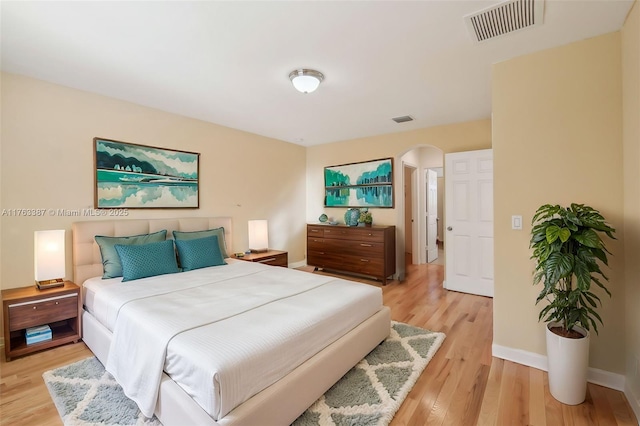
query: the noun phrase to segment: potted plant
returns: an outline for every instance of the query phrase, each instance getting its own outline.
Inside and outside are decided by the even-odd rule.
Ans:
[[[536,299],[536,305],[545,299],[549,303],[540,311],[539,319],[548,322],[546,329],[549,385],[551,394],[562,403],[573,405],[582,403],[586,396],[589,342],[589,332],[591,328],[598,334],[597,323],[603,323],[595,309],[602,301],[591,289],[592,282],[612,296],[604,284],[608,279],[601,270],[598,261],[608,266],[606,247],[600,236],[601,232],[614,239],[615,229],[609,225],[599,211],[585,205],[573,203],[567,208],[557,205],[542,205],[533,216],[530,246],[533,250],[532,258],[536,263],[533,285],[543,283],[543,288]]]
[[[370,212],[366,209],[362,209],[364,210],[361,210],[360,215],[358,220],[359,222],[364,224],[364,226],[368,226],[368,227],[372,226],[372,216]]]

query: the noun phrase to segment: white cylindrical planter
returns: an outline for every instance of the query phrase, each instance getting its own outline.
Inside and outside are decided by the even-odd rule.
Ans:
[[[548,328],[558,326],[558,323],[547,323],[546,335],[549,387],[553,397],[560,402],[569,405],[581,404],[586,399],[588,363],[589,365],[589,332],[577,325],[574,329],[586,337],[579,339],[573,339],[562,337],[551,332]]]

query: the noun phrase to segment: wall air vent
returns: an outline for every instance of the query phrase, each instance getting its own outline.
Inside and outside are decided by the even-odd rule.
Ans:
[[[408,116],[402,116],[393,118],[391,119],[397,123],[400,123],[412,121],[414,120],[412,117],[407,115]]]
[[[475,41],[479,42],[494,38],[512,32],[541,24],[543,20],[544,4],[544,0],[509,0],[485,9],[479,12],[465,16],[464,18],[471,36]]]

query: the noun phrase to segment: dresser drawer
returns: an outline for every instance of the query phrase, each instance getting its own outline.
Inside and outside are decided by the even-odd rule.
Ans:
[[[327,252],[312,250],[308,252],[307,261],[307,265],[323,268],[344,270],[348,269],[344,267],[344,256]]]
[[[325,241],[323,238],[309,237],[308,236],[307,243],[307,249],[310,250],[321,250],[321,251],[326,249]]]
[[[364,227],[355,227],[347,228],[341,227],[343,228],[325,229],[324,232],[324,238],[328,238],[344,240],[354,240],[372,242],[384,242],[384,232],[381,232]]]
[[[318,237],[322,238],[324,235],[324,231],[325,227],[323,226],[314,226],[308,225],[307,229],[307,233],[308,237]]]
[[[349,264],[350,268],[348,269],[354,272],[366,275],[380,276],[384,276],[384,260],[381,258],[374,258],[359,256],[345,256],[345,263]]]
[[[366,275],[379,276],[383,276],[384,270],[384,258],[373,258],[361,256],[331,254],[333,253],[325,252],[310,251],[308,254],[307,264],[316,267],[333,270],[353,272]]]
[[[346,255],[381,258],[384,256],[384,243],[378,242],[369,242],[348,240],[330,239],[324,239],[322,245],[323,250],[339,253]],[[321,247],[314,244],[312,247]]]
[[[10,304],[8,308],[9,314],[10,331],[18,330],[40,325],[50,323],[76,317],[78,316],[78,293],[64,295],[28,302]]]

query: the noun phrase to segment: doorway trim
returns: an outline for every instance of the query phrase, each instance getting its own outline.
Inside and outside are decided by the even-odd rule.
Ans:
[[[422,165],[417,165],[403,159],[408,152],[422,148],[431,148],[439,151],[442,159],[442,166],[444,166],[444,159],[445,151],[438,146],[429,144],[420,144],[405,149],[394,157],[396,164],[401,164],[403,167],[397,167],[394,173],[394,178],[398,182],[402,182],[402,189],[395,192],[397,212],[396,217],[396,261],[397,279],[400,281],[404,280],[406,271],[405,264],[405,210],[404,189],[404,165],[406,164],[417,169],[418,184],[414,186],[416,193],[414,196],[413,203],[414,208],[424,209],[424,199],[420,196],[421,192],[424,188],[424,183],[422,178],[420,178],[420,172],[426,168],[433,168],[434,166],[428,164]],[[418,256],[424,250],[426,250],[426,240],[423,242],[420,233],[423,228],[421,220],[415,220],[415,211],[414,214],[414,231],[412,234],[413,242],[418,241],[419,245],[417,250]],[[420,260],[414,263],[418,263],[422,260]]]
[[[409,162],[402,161],[403,191],[402,199],[403,205],[403,216],[405,227],[407,223],[407,210],[406,212],[407,200],[405,190],[407,184],[406,180],[407,172],[410,172],[410,188],[411,192],[410,196],[411,200],[411,244],[412,264],[420,264],[420,251],[421,243],[420,239],[421,231],[421,226],[419,214],[421,202],[420,192],[418,190],[420,183],[418,179],[419,175],[418,171],[419,167]],[[403,250],[406,254],[406,238],[403,246]]]

